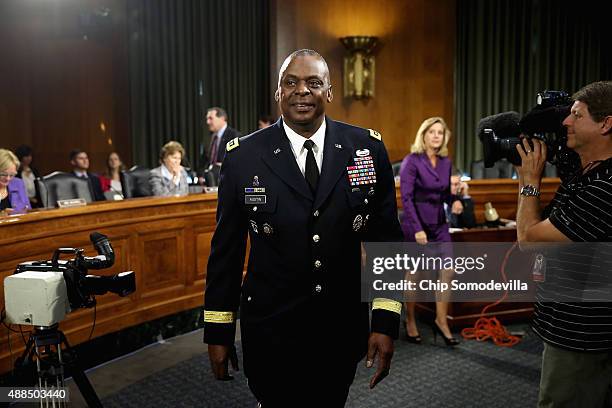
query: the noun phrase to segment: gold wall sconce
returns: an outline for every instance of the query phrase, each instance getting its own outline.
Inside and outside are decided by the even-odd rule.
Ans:
[[[341,42],[350,53],[344,57],[343,86],[344,84],[344,97],[351,97],[357,99],[369,98],[374,97],[375,91],[375,58],[372,52],[378,43],[378,38],[371,36],[350,36],[340,38]]]

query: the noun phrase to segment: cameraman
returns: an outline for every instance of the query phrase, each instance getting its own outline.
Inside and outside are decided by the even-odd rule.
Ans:
[[[532,138],[533,150],[527,139],[516,146],[523,163],[517,169],[520,181],[517,214],[517,232],[519,244],[538,242],[612,242],[612,81],[590,83],[572,96],[575,101],[563,123],[568,132],[567,146],[580,155],[582,169],[572,178],[562,183],[551,203],[550,216],[542,221],[540,214],[539,186],[546,161],[546,145],[542,142]],[[612,303],[567,303],[547,299],[542,293],[538,293],[534,312],[533,329],[544,341],[544,347],[538,407],[603,407],[610,403],[610,386],[612,378]],[[582,282],[575,272],[566,284],[570,287],[578,287]]]

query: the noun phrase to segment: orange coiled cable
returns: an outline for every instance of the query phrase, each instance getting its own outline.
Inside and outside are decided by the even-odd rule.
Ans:
[[[507,289],[501,298],[495,302],[484,307],[481,312],[480,317],[476,322],[473,327],[464,328],[461,332],[462,337],[466,339],[475,339],[478,341],[485,341],[490,338],[496,346],[511,347],[520,342],[520,338],[510,334],[507,330],[499,321],[496,317],[484,317],[488,309],[492,308],[504,301],[509,293]],[[505,273],[505,268],[510,255],[517,245],[516,241],[511,248],[506,253],[501,268],[501,272],[504,282],[508,282]]]

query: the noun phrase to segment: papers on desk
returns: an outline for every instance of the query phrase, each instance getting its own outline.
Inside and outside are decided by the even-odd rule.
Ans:
[[[463,231],[463,228],[456,228],[450,227],[449,229],[449,233],[452,233],[450,234],[457,232]]]

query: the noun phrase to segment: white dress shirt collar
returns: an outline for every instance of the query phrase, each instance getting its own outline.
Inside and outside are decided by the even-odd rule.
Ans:
[[[225,131],[228,126],[226,123],[217,133],[216,131],[218,138],[217,143],[219,144]]]
[[[286,134],[290,142],[293,154],[296,159],[298,166],[303,175],[305,172],[305,166],[307,151],[304,147],[304,143],[307,139],[294,131],[283,121],[283,126]],[[313,150],[319,171],[321,173],[326,127],[326,121],[324,120],[316,132],[309,139],[314,143]]]

